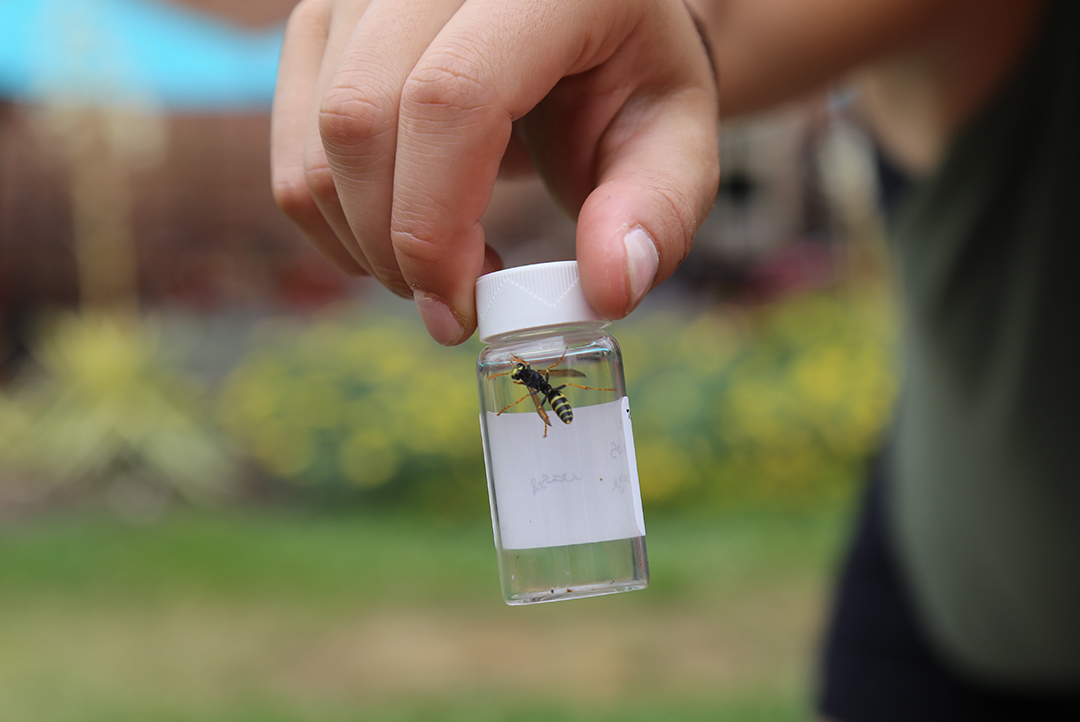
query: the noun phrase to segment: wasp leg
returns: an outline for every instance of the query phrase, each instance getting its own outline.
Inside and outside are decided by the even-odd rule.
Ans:
[[[527,394],[516,401],[508,405],[499,411],[496,415],[500,415],[504,412],[510,408],[523,401],[531,396],[531,394]]]
[[[531,390],[529,393],[501,409],[496,415],[500,415],[507,410],[512,407],[530,397],[534,397],[534,401],[536,392],[535,390]],[[525,385],[518,382],[514,382],[515,384],[520,385]]]
[[[566,347],[563,352],[559,359],[545,369],[544,368],[544,372],[550,371],[560,364],[565,357],[568,351],[568,347]]]

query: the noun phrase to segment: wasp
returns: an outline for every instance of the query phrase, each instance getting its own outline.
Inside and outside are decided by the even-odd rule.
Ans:
[[[614,388],[601,388],[586,386],[569,382],[554,387],[550,381],[550,377],[562,377],[585,378],[585,374],[577,370],[566,368],[556,368],[563,360],[566,354],[565,349],[561,357],[551,365],[541,370],[534,369],[530,364],[517,356],[513,356],[515,364],[512,370],[493,375],[489,378],[507,375],[517,384],[529,389],[528,393],[500,410],[497,415],[501,414],[527,398],[533,399],[538,414],[544,422],[544,439],[551,422],[543,407],[546,402],[564,424],[570,424],[573,419],[573,410],[561,390],[568,386],[588,390],[614,391]]]

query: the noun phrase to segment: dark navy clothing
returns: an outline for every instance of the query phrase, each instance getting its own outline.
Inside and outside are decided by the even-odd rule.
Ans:
[[[931,648],[900,574],[888,535],[885,505],[890,491],[880,467],[876,468],[867,491],[851,549],[842,569],[822,657],[822,678],[817,711],[834,722],[965,722],[969,720],[1012,720],[1016,722],[1072,722],[1080,720],[1080,694],[1044,689],[1019,689],[987,685],[964,676],[959,670],[948,665]]]

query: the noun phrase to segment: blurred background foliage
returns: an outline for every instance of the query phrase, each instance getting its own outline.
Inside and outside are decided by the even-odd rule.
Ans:
[[[268,321],[253,331],[249,350],[227,377],[216,403],[223,428],[246,449],[264,470],[310,499],[355,500],[366,503],[445,511],[482,508],[486,490],[476,414],[477,405],[473,366],[475,346],[447,350],[433,344],[415,320],[393,315],[339,313],[308,324],[285,320]]]
[[[690,318],[674,318],[662,312],[630,323],[618,334],[626,357],[643,500],[658,509],[711,513],[720,509],[750,506],[780,511],[833,504],[850,496],[868,455],[877,448],[895,392],[889,303],[878,294],[833,292],[802,295],[774,305],[703,313]]]
[[[5,429],[0,465],[19,470],[48,493],[105,491],[138,483],[158,494],[202,504],[241,499],[252,475],[295,500],[473,516],[486,505],[483,460],[478,431],[474,362],[480,346],[475,340],[453,350],[435,346],[414,319],[394,312],[338,310],[305,319],[283,317],[264,320],[249,330],[242,352],[218,383],[210,384],[192,375],[153,319],[134,320],[91,314],[64,316],[48,327],[35,354],[40,364],[0,399],[0,423]],[[644,502],[650,509],[704,513],[747,506],[780,510],[829,505],[848,497],[865,459],[875,449],[894,395],[890,309],[881,292],[838,290],[797,295],[781,303],[688,312],[660,304],[612,327],[623,348]]]
[[[118,503],[118,512],[136,514],[163,509],[171,497],[201,504],[220,502],[234,490],[236,465],[222,435],[209,421],[206,390],[170,356],[153,320],[94,312],[54,317],[40,335],[34,355],[37,362],[0,399],[0,423],[6,443],[0,446],[0,467],[6,478],[23,480],[39,497],[52,501],[101,493]]]

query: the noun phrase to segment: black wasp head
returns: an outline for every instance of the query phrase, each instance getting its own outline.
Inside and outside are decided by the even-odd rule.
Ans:
[[[523,373],[529,369],[529,365],[523,362],[520,362],[515,365],[513,372],[511,374],[511,378],[515,380],[520,380]]]

